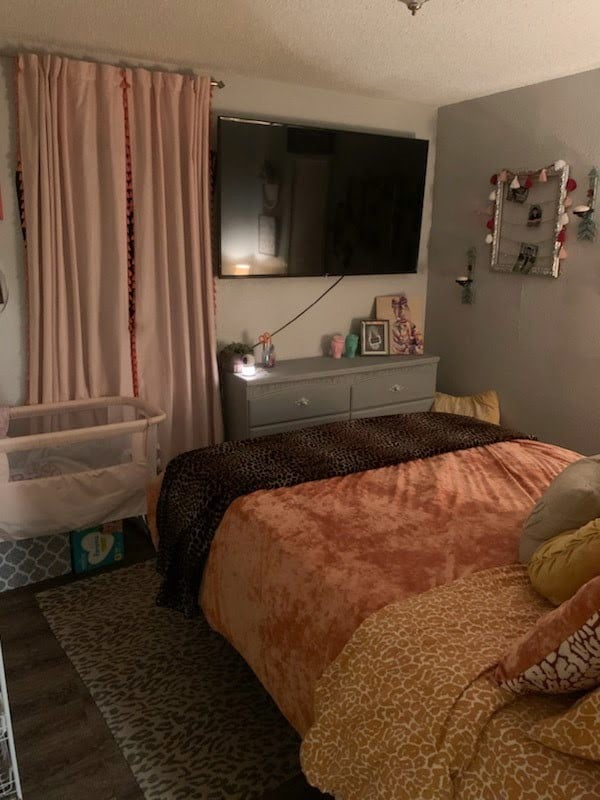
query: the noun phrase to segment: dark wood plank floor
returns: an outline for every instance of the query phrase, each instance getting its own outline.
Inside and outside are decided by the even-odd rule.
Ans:
[[[0,595],[0,636],[2,640],[18,758],[25,800],[143,800],[143,795],[104,720],[81,679],[58,643],[34,599],[37,592],[89,577],[66,576]],[[140,528],[130,527],[126,533],[126,555],[122,564],[105,570],[117,569],[153,556],[153,548],[145,533]],[[323,800],[326,796],[308,786],[301,774],[266,796],[262,800]]]

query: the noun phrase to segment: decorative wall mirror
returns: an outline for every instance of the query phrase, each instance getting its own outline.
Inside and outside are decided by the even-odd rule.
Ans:
[[[555,277],[559,277],[561,261],[567,256],[564,245],[569,217],[567,209],[572,202],[568,197],[568,193],[576,188],[576,184],[569,176],[569,166],[562,160],[552,165],[536,170],[502,170],[490,180],[496,186],[490,197],[494,204],[488,224],[490,231],[487,240],[491,245],[491,269],[495,271]]]

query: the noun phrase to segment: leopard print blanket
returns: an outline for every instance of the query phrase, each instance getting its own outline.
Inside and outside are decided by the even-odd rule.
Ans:
[[[182,611],[188,618],[198,614],[198,595],[203,568],[213,537],[226,510],[235,498],[260,490],[274,489],[376,469],[449,452],[527,437],[515,431],[471,418],[442,413],[426,412],[338,422],[249,440],[229,442],[179,455],[170,462],[165,473],[157,509],[157,525],[160,537],[157,567],[164,580],[157,600],[158,604]]]

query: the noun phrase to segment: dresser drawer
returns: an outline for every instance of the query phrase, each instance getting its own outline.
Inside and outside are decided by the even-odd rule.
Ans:
[[[409,401],[433,397],[435,392],[436,374],[436,364],[403,368],[396,371],[386,371],[385,375],[376,375],[361,382],[352,387],[352,410],[365,409],[397,404]]]
[[[251,429],[250,434],[250,438],[255,438],[261,436],[271,435],[284,432],[293,431],[301,429],[334,422],[349,420],[350,416],[349,412],[344,412],[346,413],[303,420],[289,421],[273,425],[269,425]]]
[[[422,412],[430,411],[433,404],[433,397],[394,405],[358,410],[353,410],[350,417],[353,419],[402,414]]]
[[[264,397],[255,398],[248,401],[249,415],[249,424],[251,428],[283,422],[333,415],[350,411],[350,386],[331,385],[321,386],[317,385],[307,386],[300,385],[296,388],[289,389]]]

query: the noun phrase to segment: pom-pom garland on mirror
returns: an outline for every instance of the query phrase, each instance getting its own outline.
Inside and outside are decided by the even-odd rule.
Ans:
[[[492,175],[489,182],[494,188],[489,196],[489,200],[494,204],[488,211],[490,215],[486,223],[488,232],[485,238],[486,244],[492,245],[494,241],[493,233],[495,228],[495,205],[498,201],[498,192],[505,191],[501,184],[508,184],[510,190],[515,191],[529,190],[534,186],[534,182],[548,183],[549,175],[553,175],[567,167],[566,161],[560,159],[552,164],[533,171],[524,170],[516,172],[506,169]],[[567,238],[567,227],[570,221],[570,216],[566,210],[574,205],[572,199],[567,196],[563,205],[559,207],[560,223],[560,228],[555,240],[560,246],[558,258],[563,261],[569,256],[564,245]],[[571,177],[567,179],[566,188],[567,195],[575,191],[578,185],[575,179]],[[530,218],[524,225],[529,226],[534,225],[539,226],[544,223],[539,219]],[[545,201],[535,204],[539,207],[555,201]],[[595,237],[595,225],[593,235]],[[517,240],[513,240],[516,245]]]
[[[571,193],[576,190],[577,186],[577,182],[573,178],[569,178],[567,182],[566,187],[568,193]]]

